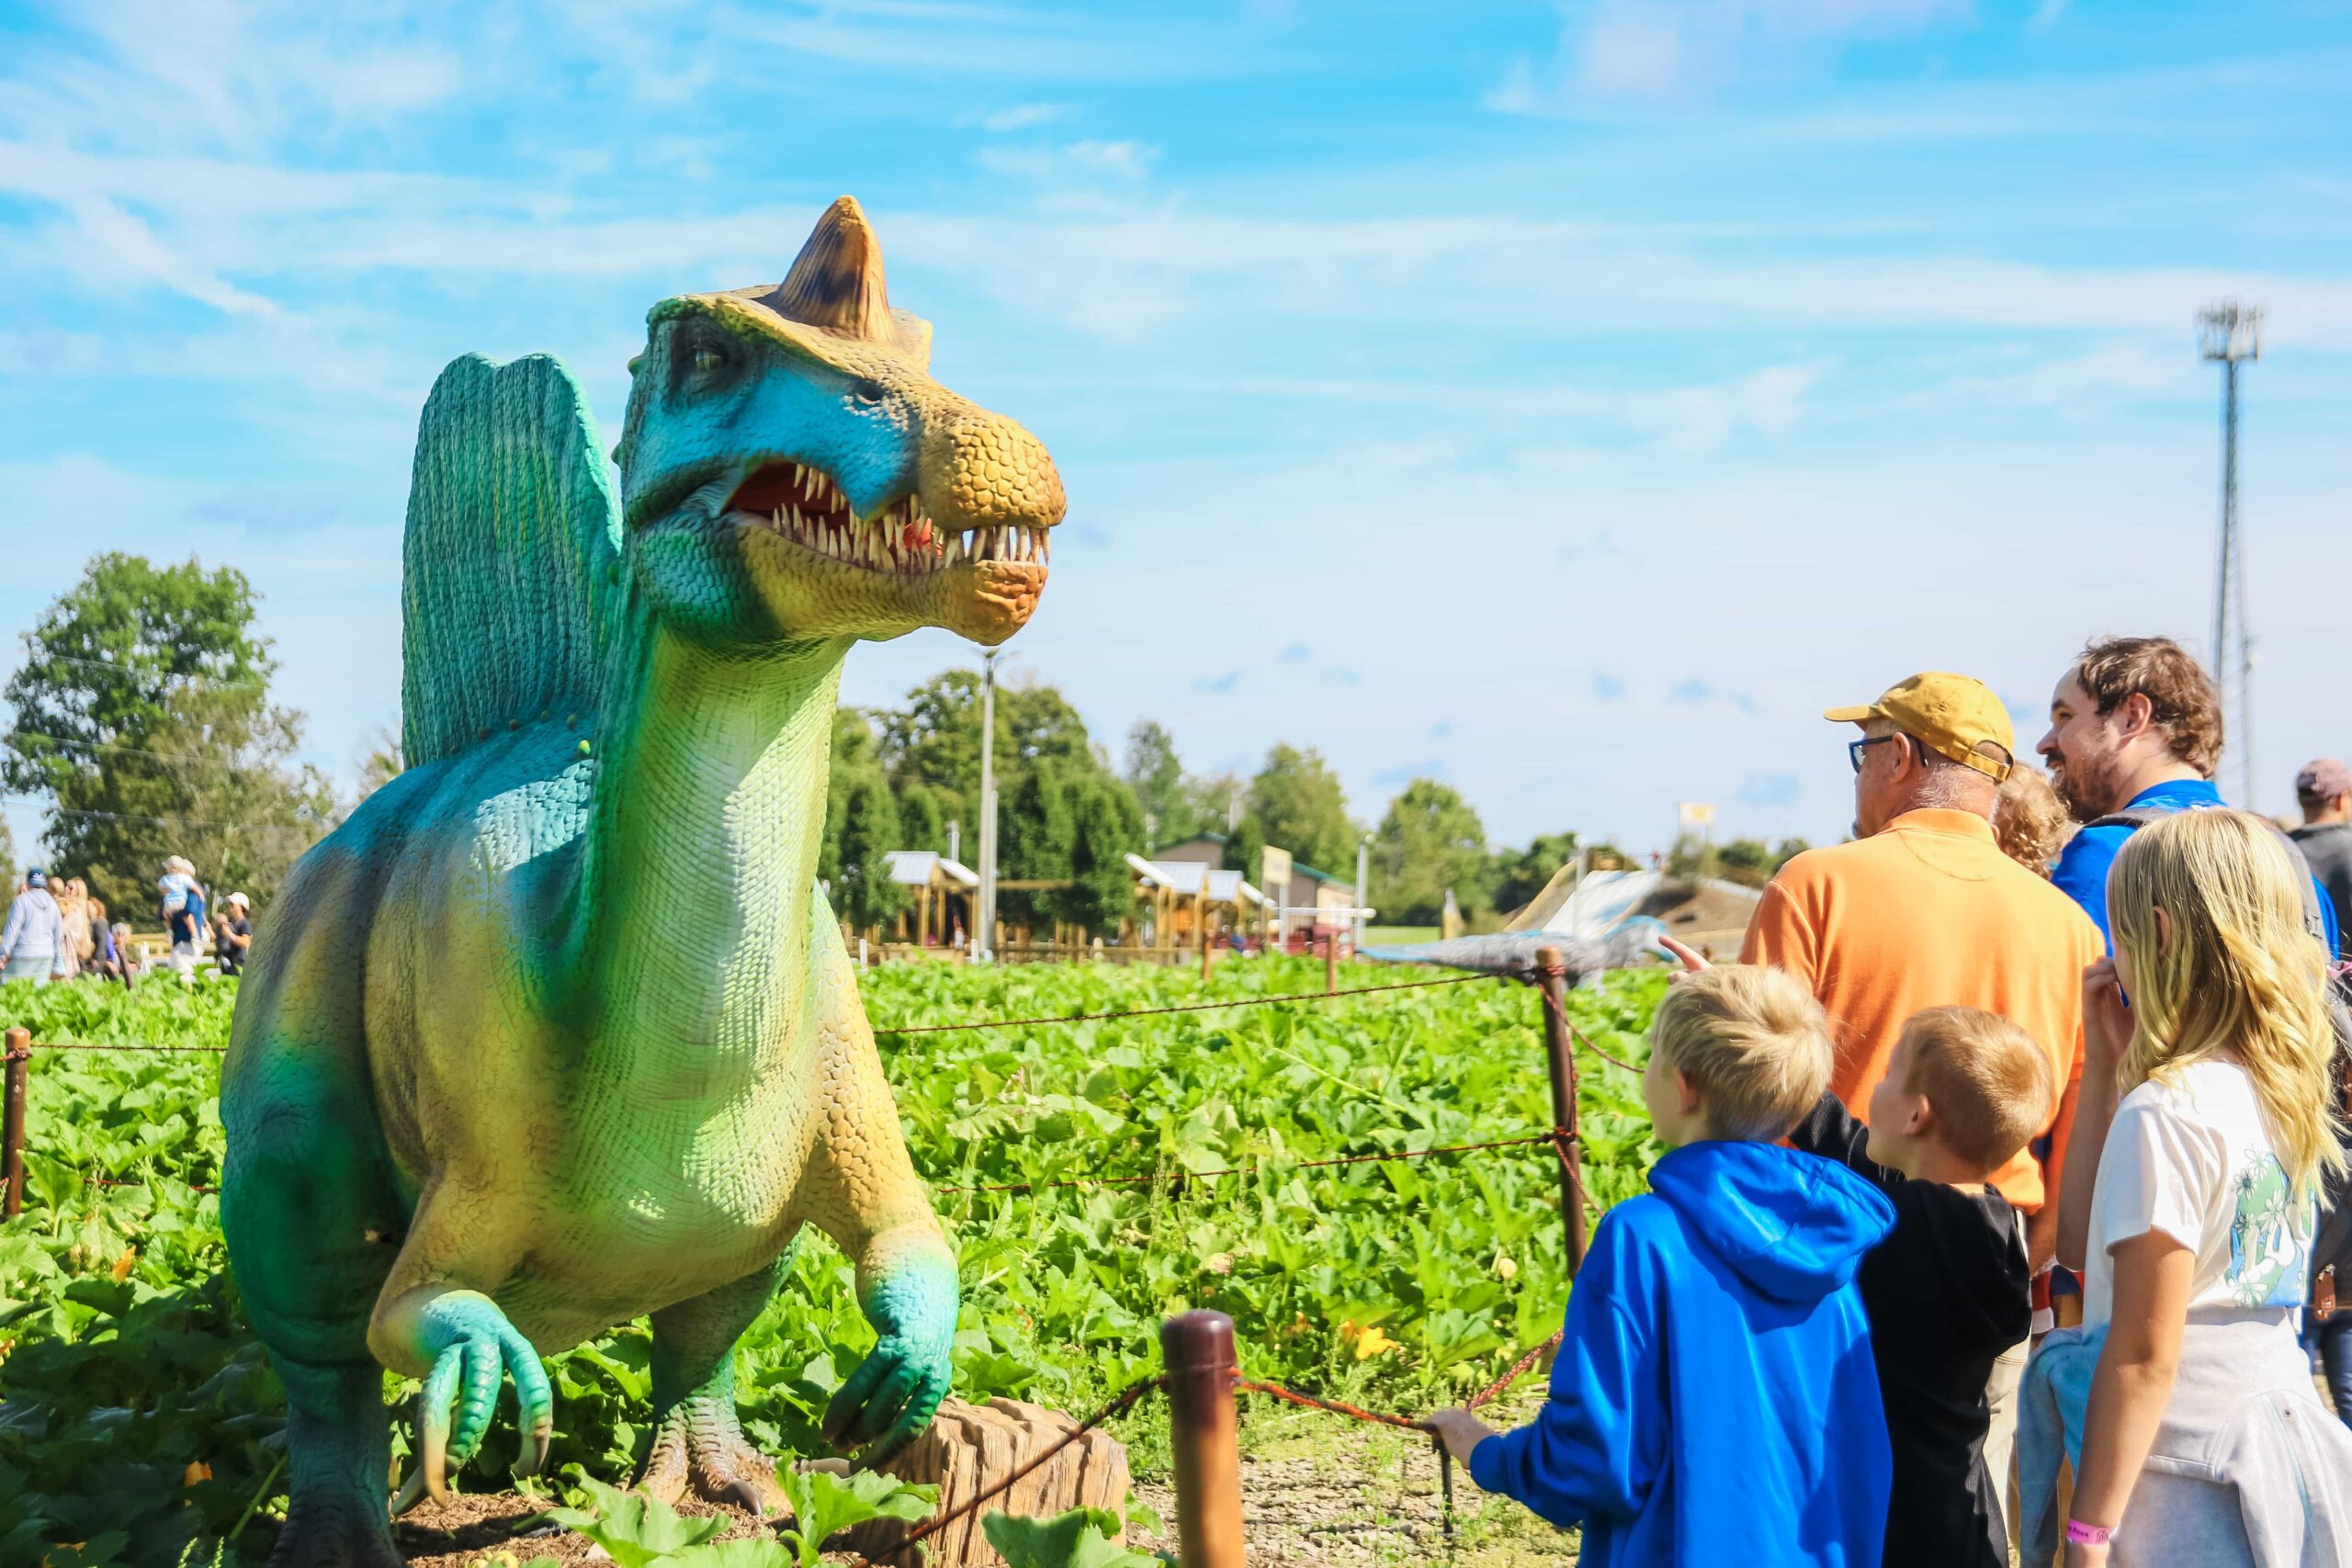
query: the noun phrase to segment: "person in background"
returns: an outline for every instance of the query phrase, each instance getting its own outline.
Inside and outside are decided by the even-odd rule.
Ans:
[[[109,912],[105,903],[94,896],[88,896],[83,879],[75,878],[75,887],[83,892],[90,930],[90,938],[85,945],[83,957],[85,965],[95,963],[101,949],[110,937]]]
[[[185,981],[191,981],[206,929],[204,895],[195,877],[191,862],[175,854],[164,861],[165,874],[158,882],[161,903],[172,964]]]
[[[2338,934],[2337,958],[2352,957],[2352,768],[2335,759],[2319,759],[2308,764],[2294,781],[2304,824],[2290,832],[2334,908]]]
[[[22,887],[12,900],[4,929],[0,927],[0,980],[28,979],[40,986],[64,976],[63,961],[64,931],[62,914],[41,867],[28,871]]]
[[[252,931],[247,896],[241,892],[232,892],[215,920],[214,936],[216,960],[220,974],[232,976],[239,975],[251,948]]]
[[[131,962],[129,950],[130,928],[127,924],[106,925],[101,923],[95,928],[99,945],[85,971],[101,978],[120,979],[128,989],[131,983]]]
[[[1999,789],[2012,771],[2013,733],[2006,706],[1983,682],[1957,674],[1929,671],[1901,682],[1871,705],[1831,709],[1825,717],[1861,728],[1848,750],[1855,773],[1856,840],[1802,852],[1784,864],[1763,893],[1747,932],[1741,961],[1778,965],[1806,984],[1837,1023],[1837,1064],[1829,1087],[1849,1111],[1863,1121],[1906,1021],[1925,1009],[1960,1005],[2013,1020],[2047,1055],[2059,1098],[2033,1131],[2042,1152],[2018,1147],[1990,1180],[2028,1220],[2029,1259],[2038,1274],[2054,1251],[2057,1185],[2071,1122],[2071,1088],[2082,1063],[2081,973],[2104,951],[2098,930],[2058,889],[2001,852],[1992,828]],[[2026,1360],[2026,1334],[1993,1364],[1984,1460],[2004,1503],[2015,1428],[2015,1392]]]
[[[2116,952],[2085,975],[2089,1051],[2062,1208],[2060,1258],[2085,1271],[2084,1324],[2051,1335],[2030,1369],[2020,1470],[2027,1520],[2024,1562],[2046,1562],[2056,1534],[2055,1482],[2069,1434],[2080,1434],[2064,1551],[2068,1568],[2107,1563],[2231,1568],[2352,1562],[2352,1431],[2324,1416],[2296,1329],[2309,1288],[2316,1194],[2324,1177],[2342,1173],[2326,958],[2308,938],[2301,864],[2273,825],[2248,813],[2182,810],[2135,831],[2112,861],[2108,902]]]
[[[81,972],[85,951],[91,944],[90,917],[85,887],[79,878],[57,878],[51,890],[59,908],[63,935],[61,948],[62,977],[71,979]]]
[[[1993,822],[1996,840],[2004,853],[2039,876],[2048,879],[2053,863],[2074,830],[2074,825],[2045,773],[2020,761],[2001,784],[1996,797]]]
[[[2124,842],[2138,827],[2182,809],[2215,809],[2226,805],[2212,780],[2223,746],[2221,701],[2209,674],[2183,648],[2168,637],[2098,638],[2087,644],[2052,694],[2050,728],[2035,748],[2050,765],[2053,786],[2082,828],[2067,844],[2051,877],[2108,935],[2108,872]],[[2330,953],[2341,945],[2333,906],[2321,909]]]

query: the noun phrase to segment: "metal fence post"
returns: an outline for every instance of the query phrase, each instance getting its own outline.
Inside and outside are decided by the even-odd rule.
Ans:
[[[1543,993],[1544,1034],[1555,1128],[1566,1135],[1561,1145],[1560,1191],[1570,1275],[1580,1267],[1586,1249],[1586,1221],[1581,1187],[1581,1146],[1578,1126],[1577,1071],[1566,1014],[1566,973],[1562,953],[1557,947],[1545,946],[1536,952],[1537,982]]]
[[[20,1027],[6,1031],[6,1082],[4,1120],[0,1120],[0,1137],[5,1137],[5,1154],[0,1156],[0,1179],[6,1181],[6,1199],[0,1201],[0,1219],[15,1219],[21,1212],[24,1178],[24,1131],[27,1092],[27,1064],[31,1055],[29,1031]]]
[[[1180,1568],[1245,1568],[1244,1534],[1238,1465],[1235,1382],[1238,1374],[1232,1321],[1225,1314],[1196,1309],[1165,1320],[1160,1336],[1171,1409],[1171,1443],[1176,1495]]]

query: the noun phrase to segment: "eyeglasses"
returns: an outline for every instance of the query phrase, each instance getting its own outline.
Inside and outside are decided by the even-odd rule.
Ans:
[[[1890,734],[1882,736],[1866,738],[1849,742],[1848,749],[1851,765],[1854,773],[1858,775],[1863,768],[1865,751],[1871,746],[1899,739],[1899,734]]]

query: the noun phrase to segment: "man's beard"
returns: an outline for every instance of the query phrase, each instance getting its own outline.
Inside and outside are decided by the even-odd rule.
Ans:
[[[2101,759],[2085,764],[2080,770],[2067,764],[2062,756],[2048,759],[2052,789],[2074,820],[2085,824],[2117,808],[2121,803],[2114,799],[2116,770],[2111,759]]]

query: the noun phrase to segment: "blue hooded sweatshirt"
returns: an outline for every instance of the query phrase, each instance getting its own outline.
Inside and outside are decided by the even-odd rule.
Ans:
[[[1760,1143],[1706,1141],[1668,1152],[1651,1172],[1652,1194],[1623,1202],[1602,1218],[1573,1289],[1546,1404],[1532,1425],[1480,1441],[1469,1463],[1479,1486],[1517,1499],[1556,1526],[1584,1526],[1581,1562],[1589,1568],[1662,1564],[1879,1568],[1892,1473],[1890,1449],[1856,1272],[1863,1256],[1887,1235],[1894,1217],[1886,1197],[1849,1170],[1813,1156]]]

